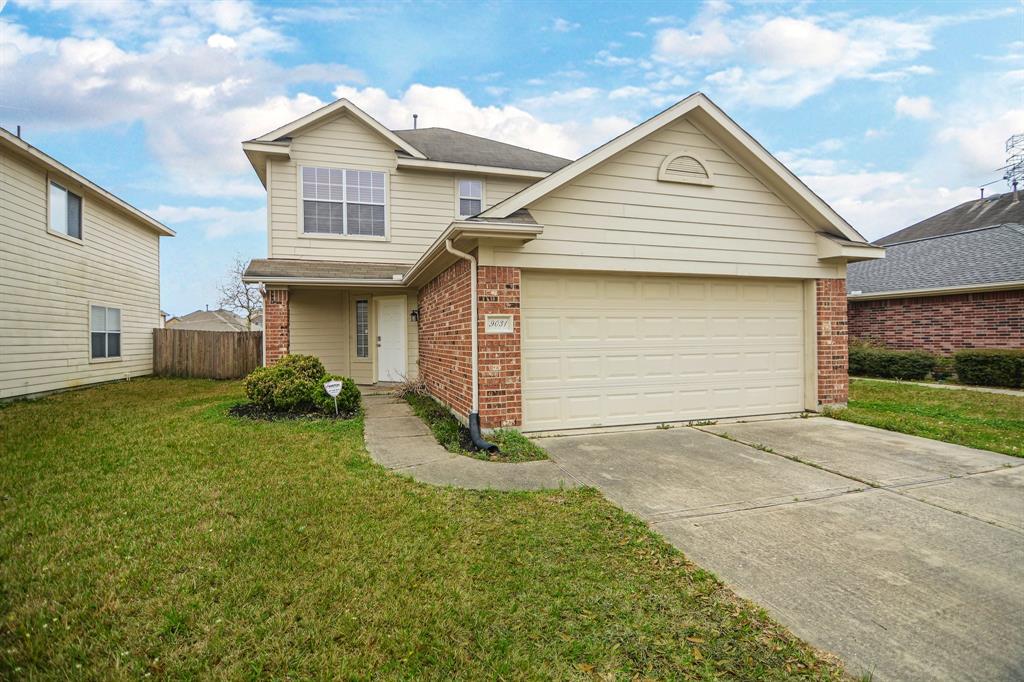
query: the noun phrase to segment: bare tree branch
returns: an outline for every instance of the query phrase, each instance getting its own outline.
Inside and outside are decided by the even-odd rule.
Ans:
[[[240,315],[246,319],[247,327],[251,332],[253,321],[263,310],[262,297],[256,285],[246,284],[241,280],[246,267],[246,261],[237,255],[228,272],[226,277],[217,288],[220,294],[219,305]]]

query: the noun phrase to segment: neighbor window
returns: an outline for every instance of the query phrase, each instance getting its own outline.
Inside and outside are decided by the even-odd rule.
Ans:
[[[102,358],[116,358],[121,356],[121,309],[92,305],[91,310],[91,322],[90,326],[91,336],[91,357],[95,359]]]
[[[67,235],[81,240],[82,228],[82,198],[52,180],[49,184],[49,229],[54,232]]]
[[[482,210],[483,188],[482,181],[478,180],[458,180],[458,207],[459,217],[465,218],[479,214]]]
[[[358,300],[356,303],[356,355],[360,358],[369,358],[369,312],[367,300]]]
[[[384,172],[327,168],[302,167],[303,231],[307,233],[384,237],[386,233],[385,176]]]

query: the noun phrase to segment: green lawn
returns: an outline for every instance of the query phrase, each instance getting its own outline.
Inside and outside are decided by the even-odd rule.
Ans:
[[[238,383],[153,379],[106,386],[0,408],[0,678],[118,679],[159,678],[594,679],[841,679],[842,672],[685,559],[636,520],[591,491],[496,493],[437,489],[397,476],[373,464],[363,451],[361,422],[287,421],[260,423],[225,416],[227,407],[242,396]]]
[[[854,378],[851,382],[849,408],[830,412],[830,416],[876,427],[1016,456],[1024,456],[1024,397],[965,390],[938,388]]]

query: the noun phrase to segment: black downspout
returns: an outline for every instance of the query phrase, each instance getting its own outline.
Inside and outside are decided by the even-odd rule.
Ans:
[[[474,446],[483,451],[490,452],[497,452],[499,447],[483,439],[480,428],[479,413],[473,412],[468,415],[470,436]]]

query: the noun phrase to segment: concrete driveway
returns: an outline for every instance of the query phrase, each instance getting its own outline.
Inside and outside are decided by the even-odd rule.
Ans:
[[[810,418],[543,439],[542,443],[559,465],[627,510],[641,516],[696,563],[716,573],[739,594],[758,603],[805,640],[841,656],[852,674],[872,673],[875,680],[1023,680],[1024,671],[1024,460],[823,418]]]

